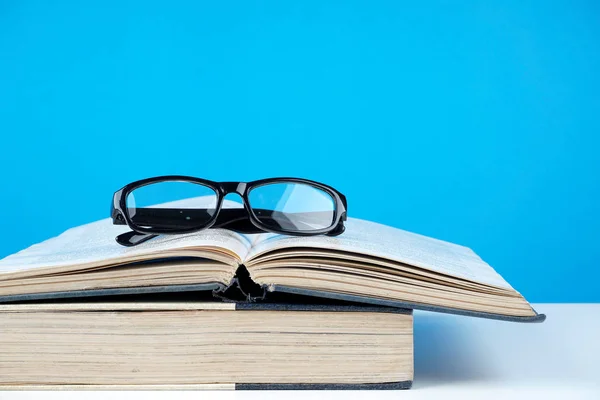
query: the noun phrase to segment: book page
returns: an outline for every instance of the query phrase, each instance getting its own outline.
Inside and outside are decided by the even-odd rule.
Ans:
[[[221,229],[210,229],[183,235],[162,235],[134,247],[125,247],[120,245],[115,241],[115,237],[131,230],[127,225],[112,225],[112,219],[109,218],[70,229],[58,236],[37,244],[33,245],[26,249],[0,260],[0,278],[5,274],[15,273],[39,269],[62,267],[93,263],[100,263],[107,265],[137,256],[148,254],[153,254],[180,249],[189,248],[201,249],[207,247],[223,249],[227,252],[235,254],[239,260],[243,260],[247,255],[251,245],[247,237],[229,230]],[[224,201],[223,207],[238,207],[239,203]],[[172,202],[164,205],[173,206],[181,206],[182,202]],[[185,199],[189,201],[194,199]]]
[[[376,223],[352,218],[348,218],[346,225],[346,231],[341,235],[333,237],[326,236],[298,237],[270,234],[263,234],[255,243],[248,255],[246,260],[251,260],[266,252],[279,249],[299,247],[306,248],[319,248],[360,254],[382,258],[402,263],[475,282],[497,287],[514,290],[493,268],[486,263],[469,248]]]

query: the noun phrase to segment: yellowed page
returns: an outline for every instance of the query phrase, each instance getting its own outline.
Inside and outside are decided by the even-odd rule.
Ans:
[[[296,237],[269,234],[263,235],[257,240],[245,259],[246,264],[251,266],[255,262],[259,262],[260,255],[279,249],[299,247],[305,248],[333,250],[342,252],[355,253],[381,258],[422,268],[455,277],[500,288],[514,290],[496,271],[469,248],[384,225],[359,219],[349,218],[346,222],[346,231],[341,235],[333,237],[326,236]]]
[[[131,230],[125,225],[112,225],[112,219],[107,218],[99,221],[69,229],[60,235],[37,244],[0,260],[0,280],[7,279],[16,274],[21,277],[24,272],[41,273],[51,273],[53,269],[63,269],[69,267],[85,266],[86,270],[92,266],[117,264],[132,261],[165,257],[190,256],[196,255],[235,265],[247,256],[251,243],[247,237],[229,230],[219,229],[209,229],[194,233],[182,235],[162,235],[134,247],[124,247],[115,242],[115,237]],[[165,204],[171,206],[177,206],[196,199],[187,199],[182,201]],[[234,207],[239,204],[233,202],[225,202],[223,207]]]

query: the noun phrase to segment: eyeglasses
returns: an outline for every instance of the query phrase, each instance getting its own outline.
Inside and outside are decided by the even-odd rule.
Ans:
[[[124,246],[135,246],[161,234],[184,234],[210,228],[223,228],[246,234],[268,232],[297,236],[327,235],[337,236],[345,230],[343,222],[347,219],[347,204],[345,196],[330,186],[304,179],[292,178],[275,178],[246,182],[217,182],[186,176],[161,176],[133,182],[115,192],[111,209],[111,216],[115,225],[128,225],[132,231],[117,236],[115,241]],[[244,205],[223,199],[232,192],[241,196]]]

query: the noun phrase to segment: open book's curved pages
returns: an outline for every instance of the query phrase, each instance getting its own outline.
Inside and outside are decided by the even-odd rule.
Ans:
[[[114,225],[107,219],[70,229],[60,235],[0,260],[0,301],[6,302],[47,298],[192,290],[220,290],[235,283],[235,275],[240,265],[245,266],[250,278],[269,293],[283,292],[293,294],[405,308],[421,309],[526,322],[539,322],[544,320],[516,290],[469,248],[367,221],[348,218],[346,232],[339,236],[294,237],[270,234],[242,235],[228,230],[210,229],[187,235],[161,236],[135,247],[123,247],[114,242],[114,237],[126,231],[127,227]]]

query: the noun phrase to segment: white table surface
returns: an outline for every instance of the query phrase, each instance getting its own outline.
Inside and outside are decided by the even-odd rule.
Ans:
[[[345,400],[358,399],[493,399],[497,398],[522,399],[600,399],[600,304],[538,304],[534,306],[538,312],[547,314],[547,320],[541,324],[523,324],[415,311],[415,378],[413,388],[407,391],[362,391],[208,392],[0,392],[0,399],[108,399],[146,400],[163,399],[184,399],[287,400],[321,398]]]

